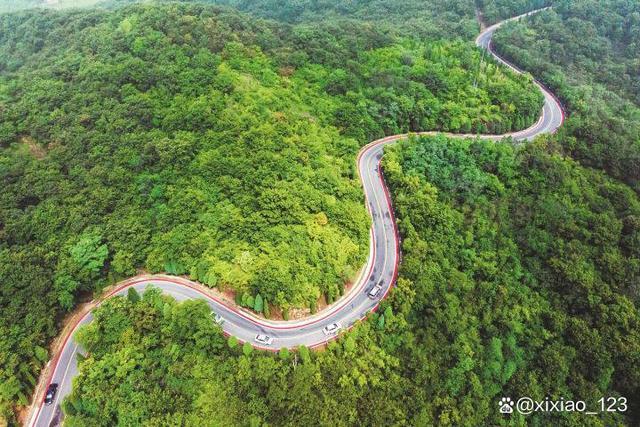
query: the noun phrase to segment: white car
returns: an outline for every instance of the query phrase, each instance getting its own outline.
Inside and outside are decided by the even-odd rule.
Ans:
[[[337,334],[342,327],[340,323],[336,322],[323,327],[323,333],[327,336],[333,335]]]
[[[212,311],[211,314],[211,315],[214,319],[214,320],[218,325],[222,325],[223,324],[225,320],[221,315],[216,313]]]
[[[372,299],[375,299],[380,293],[382,289],[382,287],[378,284],[377,283],[368,293],[368,297]]]
[[[270,345],[272,344],[274,340],[273,337],[268,336],[263,334],[258,334],[257,336],[256,334],[255,341],[258,343],[269,346]]]

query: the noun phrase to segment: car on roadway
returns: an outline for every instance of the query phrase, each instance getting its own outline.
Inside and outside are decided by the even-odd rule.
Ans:
[[[374,299],[379,295],[382,290],[382,286],[379,284],[377,284],[371,288],[368,293],[368,297],[372,299]]]
[[[323,327],[323,333],[327,336],[329,336],[337,334],[342,327],[340,323],[336,322]]]
[[[214,320],[218,325],[222,325],[225,321],[225,320],[221,315],[216,313],[212,311],[211,314]]]
[[[262,334],[259,334],[255,336],[255,341],[260,344],[266,345],[268,346],[272,344],[274,339],[271,337],[267,335]]]
[[[44,402],[47,406],[52,404],[54,400],[58,387],[58,383],[51,383],[48,387],[45,396]]]

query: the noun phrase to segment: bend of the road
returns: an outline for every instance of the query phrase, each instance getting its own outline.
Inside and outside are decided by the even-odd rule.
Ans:
[[[180,301],[199,298],[203,298],[213,311],[225,319],[222,328],[225,334],[235,336],[241,341],[250,342],[256,347],[270,350],[300,346],[317,347],[334,338],[325,336],[322,328],[337,321],[345,328],[349,328],[376,308],[395,283],[400,259],[399,239],[391,201],[380,167],[380,163],[385,145],[407,138],[407,134],[391,136],[374,141],[362,148],[357,158],[357,165],[364,191],[368,210],[372,219],[370,252],[368,261],[356,283],[344,297],[317,315],[302,320],[286,322],[261,319],[245,311],[237,309],[203,292],[201,286],[182,278],[162,275],[136,277],[122,283],[102,299],[117,295],[125,295],[130,287],[142,292],[151,285]],[[69,330],[63,340],[61,349],[50,363],[46,384],[59,383],[59,388],[51,405],[43,405],[43,390],[36,400],[28,422],[29,426],[47,427],[57,424],[60,417],[60,403],[71,391],[71,380],[78,373],[77,358],[81,350],[72,337],[78,328],[91,322],[94,316],[88,309]],[[494,140],[510,137],[516,141],[526,141],[542,134],[555,132],[563,123],[564,115],[561,105],[552,93],[536,81],[537,85],[544,95],[544,105],[538,122],[529,128],[521,131],[502,135],[449,135],[459,137],[477,137]],[[538,11],[534,11],[502,22],[487,28],[476,38],[476,45],[489,51],[496,60],[518,73],[522,72],[493,52],[491,42],[494,33],[503,23],[527,16]],[[275,339],[270,347],[262,347],[254,342],[255,334],[265,334]],[[367,296],[368,291],[378,283],[383,289],[378,298],[372,299]],[[439,132],[421,132],[420,134],[436,134]]]

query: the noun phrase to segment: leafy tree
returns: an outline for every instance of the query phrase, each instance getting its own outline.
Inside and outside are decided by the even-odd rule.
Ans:
[[[468,41],[477,33],[473,1],[277,2],[232,2],[250,13],[284,20],[278,23],[203,4],[130,5],[90,11],[30,11],[0,17],[0,281],[3,291],[0,297],[0,410],[9,418],[15,404],[26,401],[44,361],[42,351],[59,330],[55,320],[79,298],[140,269],[188,275],[208,285],[235,292],[241,303],[244,292],[260,293],[267,318],[270,302],[287,317],[289,307],[305,307],[320,294],[333,301],[367,258],[369,224],[353,159],[363,143],[387,134],[423,130],[496,132],[525,127],[536,120],[542,100],[528,76],[517,76],[487,59]],[[597,389],[637,396],[636,319],[638,224],[633,191],[561,159],[568,153],[635,186],[634,68],[634,12],[622,3],[566,3],[557,7],[563,22],[553,21],[553,41],[574,34],[591,34],[589,21],[606,37],[621,66],[609,58],[594,68],[594,52],[609,51],[605,40],[548,48],[528,37],[511,42],[526,53],[569,52],[560,56],[583,82],[592,76],[606,88],[558,91],[574,113],[560,151],[556,139],[526,156],[501,146],[492,151],[478,143],[470,150],[443,142],[403,146],[396,162],[386,163],[403,234],[405,259],[383,334],[368,322],[300,365],[268,355],[238,356],[238,341],[230,337],[227,347],[205,309],[190,305],[158,311],[153,304],[122,299],[95,321],[110,328],[85,333],[90,354],[73,396],[67,423],[104,425],[175,424],[237,425],[242,423],[350,425],[357,419],[368,425],[494,424],[492,393],[501,388],[513,395],[553,392],[592,397]],[[565,89],[566,78],[551,68],[546,84]],[[537,68],[551,64],[542,57],[531,56]],[[620,416],[607,414],[602,423],[617,424]],[[500,339],[502,358],[490,338]],[[384,408],[365,404],[385,400]],[[627,101],[619,104],[607,91]],[[563,424],[546,418],[541,424]],[[160,307],[162,298],[148,296]]]
[[[236,348],[239,343],[237,338],[234,336],[229,336],[228,340],[227,340],[229,348],[233,349]]]
[[[243,345],[242,350],[244,355],[247,356],[251,355],[253,348],[250,343],[246,342]]]
[[[263,301],[263,314],[265,318],[269,318],[270,316],[270,311],[269,304],[266,298]]]
[[[261,295],[258,293],[255,298],[253,309],[258,313],[262,313],[264,309],[264,303]]]
[[[587,166],[606,170],[611,176],[632,186],[636,191],[640,191],[640,152],[636,143],[640,137],[640,84],[636,77],[640,42],[638,17],[640,13],[640,5],[636,2],[628,2],[619,0],[591,1],[558,0],[553,2],[554,8],[522,21],[504,26],[496,35],[494,45],[501,55],[531,72],[559,96],[570,114],[565,127],[564,151]],[[563,55],[556,55],[561,48]]]
[[[301,359],[303,363],[310,363],[311,359],[311,357],[309,349],[305,346],[299,346],[298,348],[298,352]]]
[[[140,300],[140,296],[136,289],[132,287],[130,287],[127,292],[127,298],[130,302],[135,304],[137,302]]]
[[[376,326],[378,330],[384,330],[385,326],[385,316],[384,314],[380,314],[378,317]]]
[[[280,349],[279,353],[279,357],[283,360],[288,360],[290,357],[290,353],[288,349],[289,348],[284,347]]]

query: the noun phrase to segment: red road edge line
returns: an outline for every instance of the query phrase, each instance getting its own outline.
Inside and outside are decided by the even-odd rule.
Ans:
[[[377,311],[381,303],[388,295],[391,289],[395,284],[397,279],[400,254],[400,247],[399,234],[396,222],[392,201],[385,181],[383,177],[381,166],[382,157],[378,162],[377,168],[379,173],[379,178],[385,193],[385,197],[387,201],[394,229],[395,242],[396,242],[395,248],[396,256],[394,266],[394,272],[391,280],[385,292],[373,309],[363,316],[360,320],[366,319],[370,313]],[[386,137],[376,141],[366,146],[365,150],[383,143],[404,138],[405,137],[399,137],[395,136]],[[338,338],[339,334],[318,343],[311,345],[310,348],[314,349],[318,347],[326,345],[329,342]],[[356,322],[347,328],[348,331],[352,329],[356,326]],[[360,157],[358,155],[358,163]]]
[[[560,100],[550,88],[538,79],[534,77],[533,80],[535,84],[539,86],[542,90],[550,95],[554,100],[558,106],[561,113],[561,118],[560,127],[564,124],[566,115],[564,105]],[[488,44],[488,51],[494,56],[498,58],[506,64],[514,69],[521,74],[527,73],[519,67],[508,60],[499,55],[493,48],[493,37],[492,37]],[[528,130],[529,129],[525,129],[516,133]],[[553,131],[554,134],[557,130],[557,129]]]

